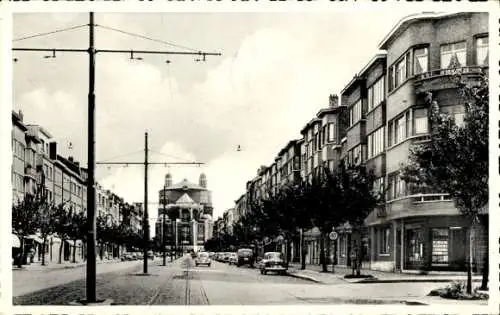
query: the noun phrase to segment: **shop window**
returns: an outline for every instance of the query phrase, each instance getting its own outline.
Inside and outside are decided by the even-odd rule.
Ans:
[[[379,250],[379,254],[383,254],[386,255],[390,253],[390,228],[384,228],[380,230],[380,235]]]
[[[347,244],[346,237],[347,236],[343,235],[339,237],[339,253],[340,257],[346,257],[347,249]]]
[[[410,229],[406,231],[407,237],[407,262],[411,264],[418,264],[423,262],[424,253],[423,238],[423,234],[421,229]]]
[[[432,264],[435,265],[443,265],[443,264],[447,265],[449,260],[448,257],[448,252],[449,228],[433,228],[432,231]]]

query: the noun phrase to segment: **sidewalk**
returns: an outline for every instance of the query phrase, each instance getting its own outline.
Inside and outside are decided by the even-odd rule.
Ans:
[[[328,266],[328,272],[322,272],[322,265],[306,265],[306,270],[300,270],[300,264],[293,263],[289,265],[288,272],[290,276],[309,280],[314,282],[327,284],[352,283],[392,283],[415,282],[441,282],[464,281],[468,278],[465,272],[431,272],[425,275],[411,272],[406,272],[402,273],[396,272],[387,272],[364,269],[360,270],[362,275],[368,275],[373,276],[368,278],[357,278],[347,279],[343,276],[352,274],[351,268],[343,266],[335,266],[335,271],[333,274],[331,265]],[[473,282],[481,282],[481,275],[473,275]]]
[[[52,270],[65,269],[76,268],[81,267],[86,265],[86,261],[78,261],[74,263],[70,261],[65,261],[60,264],[56,261],[46,262],[46,266],[41,266],[41,262],[35,262],[28,265],[23,265],[20,269],[15,265],[12,266],[12,271],[27,271]],[[104,260],[97,259],[96,264],[117,263],[122,261],[119,259],[102,259]]]

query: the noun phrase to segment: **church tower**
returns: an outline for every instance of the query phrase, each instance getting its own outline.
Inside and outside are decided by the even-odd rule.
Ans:
[[[169,173],[167,173],[165,177],[165,186],[168,187],[172,185],[172,175]]]
[[[204,187],[202,188],[207,188],[207,179],[205,174],[203,173],[201,173],[199,179],[199,186]]]

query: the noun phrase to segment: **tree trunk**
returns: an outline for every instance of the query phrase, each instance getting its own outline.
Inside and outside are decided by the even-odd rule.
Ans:
[[[41,265],[44,266],[45,266],[45,252],[46,240],[47,236],[43,237],[43,240],[41,254]]]
[[[76,263],[76,241],[78,240],[74,239],[73,242],[74,243],[73,246],[74,244],[73,248],[74,246],[73,253],[73,257],[72,262],[75,263]]]
[[[324,233],[322,230],[320,233],[320,262],[322,266],[322,270],[323,272],[327,272],[327,263],[325,255],[325,240]]]
[[[59,251],[58,264],[61,264],[62,262],[62,256],[64,243],[65,241],[63,237],[59,238],[61,239],[60,248],[59,246]]]
[[[18,268],[22,268],[22,264],[24,255],[24,246],[25,248],[24,241],[24,235],[19,235],[18,233],[18,236],[20,240],[20,251],[17,264]]]
[[[473,244],[474,238],[473,234],[474,226],[474,222],[473,222],[470,229],[469,234],[469,259],[467,271],[467,276],[466,293],[471,295],[472,291],[472,266],[473,260],[472,256],[473,252]]]
[[[300,241],[301,259],[301,270],[305,270],[306,268],[306,255],[307,251],[305,247],[304,235],[303,234],[303,229],[301,229],[300,232]]]

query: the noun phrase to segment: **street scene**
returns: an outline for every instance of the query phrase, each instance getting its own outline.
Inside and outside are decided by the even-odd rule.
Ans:
[[[19,13],[13,15],[13,66],[12,153],[12,305],[250,305],[347,304],[487,306],[498,279],[492,279],[489,238],[489,45],[488,12],[433,12],[293,14],[277,13]]]

